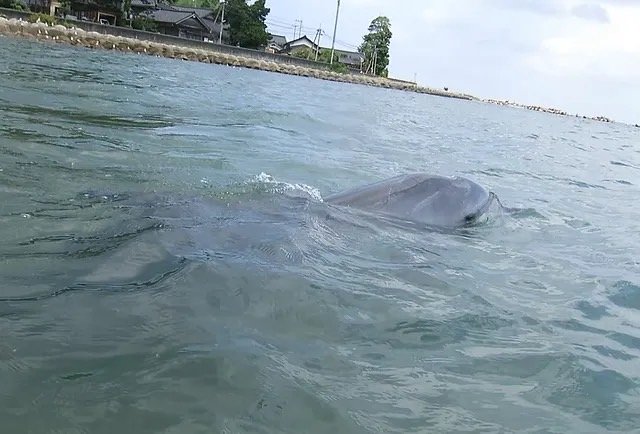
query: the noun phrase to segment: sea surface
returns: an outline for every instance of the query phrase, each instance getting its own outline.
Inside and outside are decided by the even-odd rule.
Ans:
[[[0,38],[0,432],[5,433],[392,433],[473,432],[569,433],[638,432],[640,417],[640,129],[490,105],[242,69]],[[494,212],[473,226],[449,232],[393,223],[325,203],[322,198],[343,189],[414,171],[467,176],[488,188],[517,213]]]

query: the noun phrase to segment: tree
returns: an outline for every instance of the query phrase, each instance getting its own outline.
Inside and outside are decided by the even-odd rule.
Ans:
[[[316,50],[306,47],[295,50],[290,54],[295,57],[316,61]],[[331,51],[330,49],[319,48],[317,62],[330,63]],[[334,63],[337,63],[337,55],[334,59]]]
[[[388,77],[389,53],[389,49],[392,36],[390,20],[387,17],[379,16],[372,21],[368,29],[369,33],[363,37],[363,42],[359,48],[359,52],[364,55],[366,68],[371,71],[376,75]]]
[[[131,27],[134,29],[146,31],[151,32],[157,32],[158,30],[157,22],[145,16],[137,16],[131,20]]]
[[[315,58],[316,53],[315,50],[306,47],[297,50],[291,53],[292,56],[309,60],[313,61],[317,60]],[[318,53],[317,61],[323,63],[330,64],[331,54],[331,49],[323,49],[321,48]],[[337,61],[334,56],[334,62],[330,65],[330,69],[335,72],[346,73],[349,71],[346,65]]]
[[[28,10],[27,6],[26,5],[23,1],[19,0],[0,0],[0,7],[1,7],[18,10],[24,10],[24,11]]]
[[[225,11],[225,18],[229,26],[229,37],[231,45],[238,45],[247,48],[252,48],[256,49],[265,46],[268,42],[269,36],[266,30],[265,20],[271,9],[265,7],[265,0],[256,0],[253,4],[249,5],[246,0],[227,0]]]

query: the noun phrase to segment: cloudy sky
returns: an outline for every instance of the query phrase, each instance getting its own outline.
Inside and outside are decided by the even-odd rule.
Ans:
[[[608,116],[621,121],[640,124],[640,0],[342,0],[337,35],[337,47],[349,49],[359,45],[371,20],[380,15],[388,16],[392,24],[393,37],[391,47],[390,74],[394,77],[413,80],[415,76],[421,85],[443,87],[470,93],[483,98],[497,98],[561,108],[573,113]],[[270,31],[292,39],[296,20],[302,20],[303,33],[312,39],[316,29],[321,25],[327,34],[322,40],[322,46],[330,46],[336,9],[336,0],[267,0],[267,6],[272,9],[267,19]]]

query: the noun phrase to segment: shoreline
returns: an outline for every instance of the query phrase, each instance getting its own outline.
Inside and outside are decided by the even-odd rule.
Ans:
[[[65,43],[70,45],[93,49],[115,50],[175,59],[240,67],[340,82],[399,90],[465,100],[479,100],[473,96],[418,86],[412,83],[380,77],[375,77],[366,75],[344,74],[322,69],[302,67],[290,64],[263,60],[223,53],[215,50],[214,46],[210,49],[202,49],[142,40],[85,30],[75,27],[66,27],[60,24],[50,25],[38,21],[34,23],[14,18],[8,19],[0,15],[0,34],[11,37],[18,37],[45,42]]]
[[[573,117],[608,123],[617,123],[617,122],[604,116],[589,116],[577,114],[573,115],[563,110],[554,108],[549,108],[536,105],[529,105],[506,100],[486,99],[482,101],[491,104],[535,111],[567,117]]]
[[[76,26],[68,27],[61,24],[49,25],[38,20],[36,22],[26,21],[22,18],[6,18],[0,10],[0,35],[11,37],[18,37],[45,42],[64,43],[70,45],[93,49],[115,50],[168,58],[246,68],[331,81],[391,89],[456,99],[481,102],[487,104],[523,109],[561,116],[579,118],[608,123],[620,123],[603,116],[572,115],[563,110],[535,105],[527,105],[506,100],[488,99],[481,99],[468,94],[420,86],[415,83],[390,78],[335,72],[325,69],[302,66],[275,60],[267,60],[222,52],[216,45],[204,48],[197,48],[174,44],[145,40],[145,32],[140,32],[141,39],[131,37],[119,36],[108,33],[110,26],[100,26],[105,33],[85,30]],[[640,124],[627,124],[640,128]]]

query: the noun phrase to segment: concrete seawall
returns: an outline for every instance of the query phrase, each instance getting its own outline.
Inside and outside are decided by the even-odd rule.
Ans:
[[[87,48],[98,49],[116,50],[184,60],[235,66],[333,81],[387,88],[468,100],[476,99],[472,96],[417,86],[413,83],[359,74],[344,74],[330,71],[326,64],[254,50],[209,43],[120,27],[108,26],[87,22],[74,22],[71,28],[60,25],[50,26],[39,22],[33,23],[26,21],[28,13],[0,9],[0,34],[26,38],[45,42],[64,43]]]

